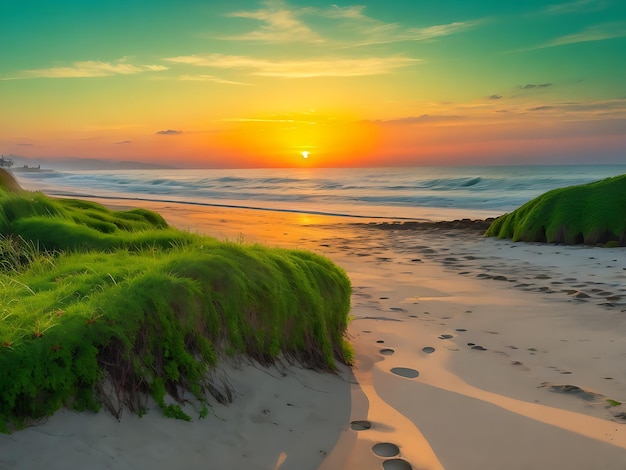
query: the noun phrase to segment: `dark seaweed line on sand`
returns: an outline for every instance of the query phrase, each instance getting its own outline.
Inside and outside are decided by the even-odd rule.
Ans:
[[[386,223],[388,222],[366,224],[358,223],[352,224],[355,225],[384,230],[411,230],[420,231],[443,230],[452,230],[475,231],[484,234],[494,220],[492,217],[485,219],[463,219],[448,221],[430,221],[426,220],[414,221],[410,221],[399,223]]]

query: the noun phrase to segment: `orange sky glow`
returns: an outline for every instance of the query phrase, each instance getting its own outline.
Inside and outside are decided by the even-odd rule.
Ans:
[[[129,0],[124,14],[97,3],[78,9],[70,2],[50,6],[49,1],[35,0],[30,7],[18,2],[1,2],[0,17],[10,19],[0,33],[0,42],[10,45],[0,62],[0,153],[38,160],[71,157],[162,162],[182,167],[328,167],[553,163],[624,163],[626,143],[626,63],[621,59],[626,46],[626,4],[615,0],[603,2],[572,1],[503,3],[446,1],[450,8],[427,8],[418,2],[378,1],[337,5],[321,1],[249,0],[233,3],[184,0],[145,7],[140,0]],[[132,18],[143,18],[140,32]]]

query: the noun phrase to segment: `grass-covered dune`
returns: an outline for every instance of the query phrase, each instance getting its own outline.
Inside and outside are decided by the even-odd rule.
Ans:
[[[509,238],[515,241],[560,243],[567,244],[578,244],[620,246],[626,246],[626,174],[587,184],[557,189],[548,192],[530,201],[514,211],[497,218],[486,231],[485,235],[502,238]]]
[[[351,287],[345,272],[325,258],[309,252],[221,241],[172,229],[158,214],[141,209],[115,212],[95,203],[68,199],[51,199],[40,193],[22,191],[8,174],[0,169],[0,430],[6,431],[67,406],[79,410],[106,407],[117,415],[125,406],[140,414],[149,395],[160,405],[166,415],[188,419],[180,407],[165,397],[180,398],[183,391],[205,404],[208,394],[225,401],[229,393],[209,379],[220,357],[244,355],[267,365],[280,356],[320,369],[335,370],[335,360],[350,362],[350,348],[343,340],[348,318]]]

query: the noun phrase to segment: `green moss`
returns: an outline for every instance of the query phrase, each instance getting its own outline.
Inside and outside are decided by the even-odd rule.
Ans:
[[[490,226],[485,235],[501,238],[509,238],[515,241],[532,241],[553,243],[622,246],[626,245],[626,174],[588,184],[552,190],[534,199],[512,212],[496,219]]]
[[[6,221],[0,247],[0,429],[6,430],[32,419],[50,415],[62,406],[96,410],[103,404],[117,415],[124,406],[140,414],[145,411],[145,396],[152,396],[167,416],[189,419],[179,406],[165,403],[166,394],[178,399],[182,390],[203,401],[210,393],[222,400],[229,396],[207,379],[207,372],[218,363],[219,356],[243,354],[268,365],[281,354],[311,367],[333,371],[336,360],[351,362],[351,351],[344,341],[351,287],[345,272],[327,259],[313,253],[223,242],[169,228],[161,216],[142,209],[116,213],[94,203],[72,200],[54,200],[37,193],[0,195],[0,211]]]

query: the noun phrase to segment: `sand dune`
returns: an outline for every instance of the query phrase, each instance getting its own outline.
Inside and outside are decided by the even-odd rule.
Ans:
[[[230,365],[223,371],[239,393],[230,407],[215,406],[207,418],[189,424],[160,417],[155,410],[140,418],[126,414],[119,423],[104,412],[97,415],[60,412],[44,424],[0,438],[0,468],[153,468],[366,469],[556,469],[626,469],[626,404],[626,319],[625,250],[521,244],[483,238],[465,229],[396,229],[373,224],[355,224],[350,220],[284,213],[180,207],[169,204],[145,205],[162,213],[172,225],[225,238],[312,250],[327,256],[346,269],[353,283],[353,307],[349,335],[356,349],[356,366],[333,377],[286,364],[267,369],[251,364]]]

